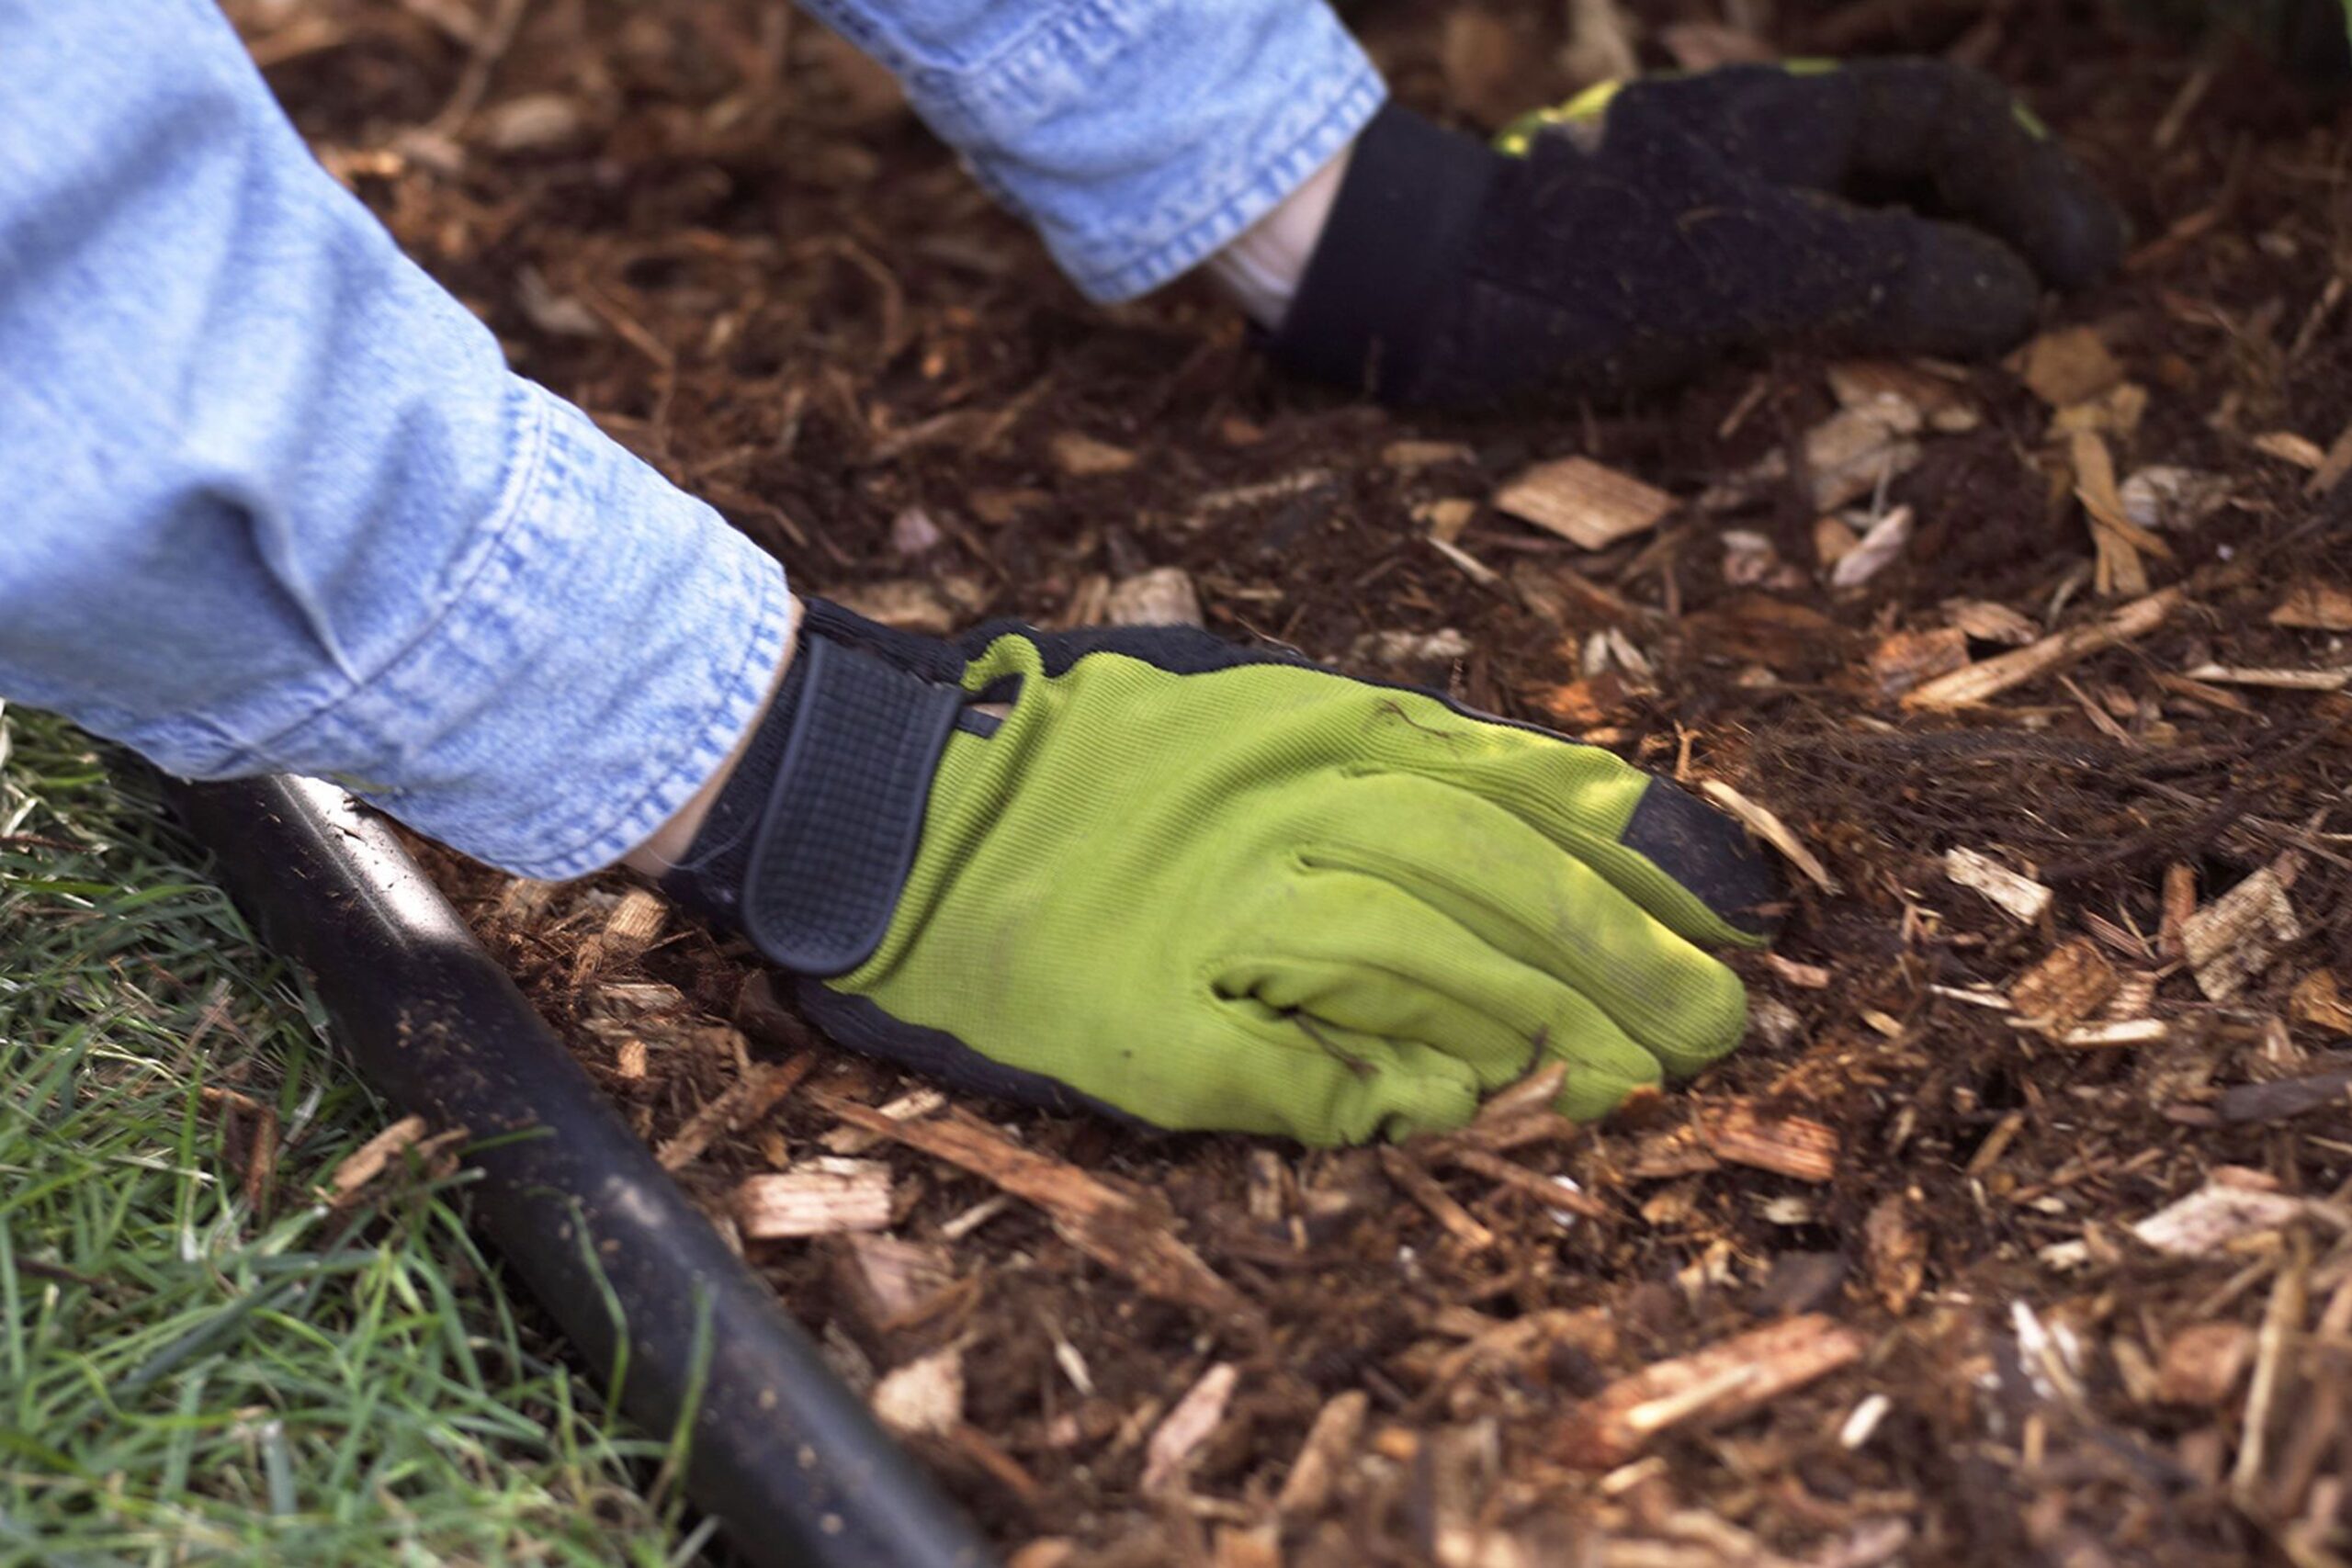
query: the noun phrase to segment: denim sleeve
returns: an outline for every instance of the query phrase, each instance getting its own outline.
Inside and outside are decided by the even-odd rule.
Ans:
[[[1347,145],[1385,99],[1385,85],[1323,0],[804,0],[804,6],[897,75],[915,109],[998,197],[1037,228],[1064,270],[1089,297],[1108,302],[1138,295],[1191,268],[1255,221]]]
[[[575,874],[616,859],[675,811],[720,762],[754,714],[790,631],[791,604],[776,563],[542,389],[509,372],[489,331],[404,257],[364,208],[323,172],[280,113],[231,28],[208,0],[0,0],[0,694],[57,709],[187,777],[292,772],[335,777],[424,832],[504,868],[542,877]]]

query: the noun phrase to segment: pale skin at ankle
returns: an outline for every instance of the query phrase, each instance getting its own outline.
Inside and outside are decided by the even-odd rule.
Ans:
[[[687,852],[707,817],[763,724],[791,662],[804,610],[797,596],[792,600],[790,621],[783,654],[773,671],[762,701],[726,760],[684,805],[650,837],[624,857],[620,864],[656,879],[674,866]]]

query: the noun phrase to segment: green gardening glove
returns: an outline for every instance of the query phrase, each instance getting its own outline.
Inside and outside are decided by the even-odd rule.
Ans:
[[[1698,944],[1756,944],[1775,883],[1761,857],[1729,820],[1601,750],[1464,711],[1433,693],[1355,681],[1179,627],[1051,634],[1000,624],[950,643],[898,634],[813,600],[786,685],[669,889],[745,932],[769,959],[804,977],[804,1005],[842,1043],[967,1088],[1057,1105],[1090,1103],[1159,1127],[1282,1134],[1318,1146],[1451,1128],[1472,1117],[1482,1098],[1555,1057],[1569,1065],[1561,1109],[1585,1119],[1608,1111],[1631,1089],[1698,1070],[1738,1043],[1746,1014],[1740,981]]]

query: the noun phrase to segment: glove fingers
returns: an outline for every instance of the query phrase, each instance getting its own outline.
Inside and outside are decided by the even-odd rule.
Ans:
[[[1713,945],[1755,945],[1770,934],[1781,889],[1775,867],[1736,822],[1676,786],[1634,767],[1603,749],[1464,718],[1438,702],[1425,699],[1396,729],[1385,755],[1396,772],[1435,779],[1498,807],[1579,860],[1670,931],[1693,942]]]
[[[1544,1061],[1560,1061],[1567,1066],[1564,1085],[1554,1107],[1563,1115],[1580,1122],[1595,1121],[1615,1111],[1634,1089],[1658,1087],[1665,1077],[1658,1059],[1629,1040],[1595,1009],[1586,1018],[1545,1039]]]
[[[1974,355],[2005,348],[2029,333],[2038,313],[2042,286],[2024,260],[1999,239],[1961,223],[1928,220],[1904,211],[1859,206],[1841,197],[1749,180],[1737,199],[1723,199],[1711,210],[1694,211],[1678,227],[1677,239],[1689,254],[1679,265],[1703,277],[1707,315],[1691,317],[1723,347],[1766,348],[1793,344],[1826,352]]]
[[[1836,197],[1752,181],[1744,199],[1683,226],[1679,238],[1708,281],[1713,341],[1724,348],[1763,348],[1796,344],[1824,352],[1971,356],[2004,349],[2029,333],[2038,314],[2042,286],[2024,259],[1999,240],[1966,225],[1857,205]]]
[[[1346,871],[1310,872],[1283,899],[1283,920],[1262,934],[1262,947],[1227,966],[1218,978],[1222,994],[1248,994],[1280,1010],[1295,1010],[1355,1031],[1428,1043],[1466,1063],[1484,1089],[1493,1090],[1524,1075],[1540,1043],[1549,1043],[1555,1053],[1579,1056],[1623,1087],[1656,1079],[1658,1066],[1593,1004],[1554,976],[1500,952],[1439,910],[1389,883]]]
[[[2037,124],[2021,114],[2014,98],[1996,80],[1982,73],[1929,61],[1894,60],[1860,62],[1844,71],[1856,94],[1852,175],[1864,180],[1926,185],[1949,214],[1984,229],[2022,254],[2049,284],[2072,290],[2095,281],[2120,264],[2126,236],[2122,217],[2079,162]]]
[[[1347,1030],[1425,1043],[1462,1061],[1485,1090],[1498,1088],[1525,1073],[1540,1035],[1555,1016],[1560,982],[1498,952],[1440,911],[1386,881],[1346,872],[1309,872],[1282,887],[1277,919],[1239,921],[1245,951],[1217,968],[1214,980],[1220,997],[1251,997],[1279,1012],[1293,1012]]]
[[[1289,1136],[1323,1147],[1457,1127],[1474,1116],[1483,1090],[1479,1073],[1463,1055],[1414,1039],[1397,1039],[1272,1005],[1251,995],[1199,996],[1149,1028],[1103,1032],[1095,1047],[1075,1055],[1038,1055],[1033,1032],[971,1043],[941,1029],[900,1019],[866,998],[804,981],[799,996],[811,1015],[836,1043],[933,1077],[956,1089],[1067,1112],[1090,1107],[1168,1131],[1213,1130]],[[1492,1043],[1523,1069],[1532,1052],[1529,1043],[1509,1043],[1497,1024]]]
[[[1942,215],[1973,224],[2021,254],[2048,284],[2071,290],[2094,281],[2119,265],[2126,235],[2121,216],[2077,160],[2021,112],[2002,84],[1983,73],[1928,60],[1884,60],[1829,69],[1753,66],[1732,67],[1630,87],[1610,109],[1612,135],[1620,120],[1634,135],[1676,131],[1696,138],[1732,165],[1774,183],[1851,198],[1924,196]]]
[[[1623,171],[1651,190],[1676,190],[1675,212],[1639,209],[1619,231],[1638,234],[1644,306],[1612,353],[1634,383],[1690,367],[1693,355],[1798,344],[1823,351],[1970,355],[2007,346],[2029,332],[2038,312],[2042,286],[2022,258],[1993,236],[1961,224],[1926,220],[1900,210],[1867,208],[1813,189],[1795,188],[1716,165],[1709,178],[1699,177],[1711,160],[1694,138],[1668,131],[1622,150]],[[1557,162],[1535,169],[1557,178]]]
[[[2010,247],[1969,226],[1848,207],[1843,213],[1857,237],[1880,254],[1894,258],[1880,287],[1859,297],[1859,308],[1825,320],[1820,335],[1830,345],[1877,353],[1969,357],[2004,350],[2029,334],[2038,315],[2041,288],[2033,272]]]
[[[1689,1072],[1733,1048],[1745,1028],[1745,995],[1736,975],[1657,919],[1585,862],[1490,801],[1430,779],[1385,774],[1358,780],[1333,795],[1334,818],[1317,829],[1301,856],[1311,870],[1351,871],[1390,884],[1451,919],[1489,947],[1550,976],[1585,998],[1673,1072]]]
[[[1463,1125],[1475,1114],[1481,1097],[1476,1077],[1464,1061],[1420,1042],[1393,1039],[1275,1009],[1250,996],[1222,1001],[1211,1044],[1193,1060],[1174,1057],[1166,1066],[1192,1068],[1154,1096],[1155,1106],[1173,1107],[1179,1118],[1169,1125],[1282,1134],[1311,1146],[1334,1146],[1447,1130]],[[1278,1096],[1266,1092],[1270,1071],[1282,1084]]]
[[[1515,1028],[1455,1000],[1426,990],[1422,1009],[1375,997],[1365,986],[1363,966],[1347,960],[1265,960],[1250,979],[1257,988],[1251,998],[1275,1008],[1296,1028],[1325,1046],[1337,1038],[1367,1036],[1385,1040],[1392,1047],[1420,1046],[1471,1067],[1481,1093],[1491,1093],[1525,1075],[1537,1056],[1567,1064],[1567,1077],[1555,1106],[1576,1121],[1589,1121],[1611,1112],[1634,1088],[1657,1086],[1665,1077],[1659,1059],[1632,1039],[1590,1000],[1522,965],[1511,965],[1546,984],[1550,997],[1539,1020]],[[1388,1017],[1401,1013],[1413,1033],[1401,1039],[1335,1024],[1335,1016]],[[1492,1064],[1513,1061],[1513,1069],[1495,1074]],[[1283,1006],[1272,998],[1295,996],[1299,1001]],[[1406,1057],[1408,1066],[1427,1059]]]

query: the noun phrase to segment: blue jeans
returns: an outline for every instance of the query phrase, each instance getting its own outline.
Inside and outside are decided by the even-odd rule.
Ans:
[[[667,819],[710,776],[753,716],[790,632],[790,601],[780,567],[543,389],[509,372],[490,333],[400,253],[373,218],[315,164],[209,0],[0,0],[0,695],[57,709],[187,777],[293,772],[336,778],[421,830],[508,870],[554,878],[610,863]],[[1079,286],[1104,299],[1149,289],[1219,248],[1341,148],[1380,101],[1379,80],[1318,0],[818,0],[815,10],[901,75],[914,105],[997,194],[1034,221]]]

